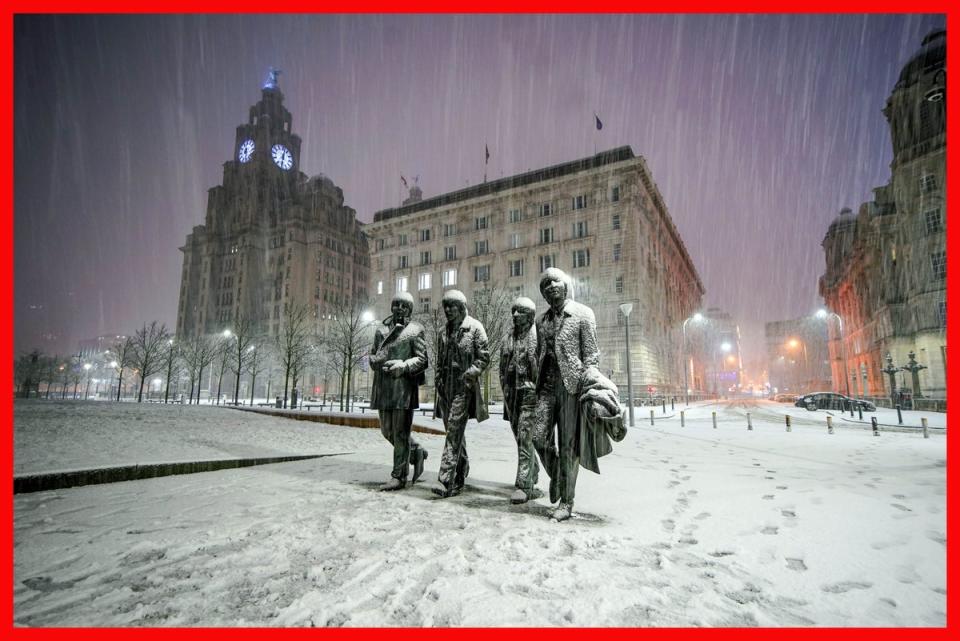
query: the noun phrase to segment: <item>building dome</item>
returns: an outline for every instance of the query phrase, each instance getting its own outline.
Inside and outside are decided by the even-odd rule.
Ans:
[[[946,61],[946,30],[939,29],[930,32],[923,40],[921,47],[904,66],[894,88],[896,89],[910,86],[917,82],[923,74],[945,67]]]
[[[856,222],[856,216],[850,208],[844,207],[837,216],[831,223],[828,230],[828,236],[840,231],[845,231],[853,227]]]

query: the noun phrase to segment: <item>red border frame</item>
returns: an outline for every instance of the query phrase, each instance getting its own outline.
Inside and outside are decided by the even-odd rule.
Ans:
[[[455,6],[435,0],[427,0],[404,6],[385,0],[371,0],[355,4],[348,1],[328,6],[302,0],[276,0],[268,4],[260,0],[216,0],[131,3],[127,0],[35,1],[14,0],[2,13],[2,110],[0,116],[6,127],[5,145],[7,150],[0,161],[0,177],[7,206],[0,208],[0,221],[6,232],[0,253],[7,276],[0,285],[6,311],[1,320],[4,338],[0,344],[0,362],[13,363],[13,350],[13,15],[20,13],[226,13],[326,12],[347,13],[526,13],[607,13],[630,12],[663,13],[938,13],[947,15],[948,65],[958,70],[955,47],[958,11],[943,1],[907,3],[902,0],[782,1],[744,0],[710,3],[703,0],[657,0],[647,3],[625,0],[603,0],[602,7],[564,0],[468,0]],[[13,514],[12,491],[0,495],[0,507],[7,526],[0,528],[0,549],[10,552],[0,562],[0,634],[9,639],[75,638],[95,635],[100,639],[119,639],[135,635],[141,638],[169,639],[173,634],[235,641],[275,635],[289,637],[315,635],[352,639],[379,638],[392,633],[382,629],[311,630],[299,629],[167,628],[151,629],[83,628],[13,628]],[[949,509],[955,483],[948,465],[947,628],[775,628],[778,639],[792,639],[836,631],[851,639],[899,639],[905,634],[926,639],[946,639],[957,626],[952,624],[957,610],[954,588],[958,559],[949,547],[950,531],[955,532],[955,511]],[[0,466],[12,481],[13,431],[12,370],[4,369],[0,411],[11,420],[6,438],[0,440]],[[739,639],[744,635],[770,634],[764,629],[756,633],[743,629],[679,629],[661,628],[642,631],[645,637]],[[463,628],[452,631],[443,629],[404,630],[398,633],[436,640],[453,633],[459,641],[486,639],[492,632],[485,629]],[[493,634],[571,640],[585,633],[575,629],[495,629]],[[947,193],[957,193],[957,151],[947,145]],[[634,629],[602,628],[595,631],[606,639],[632,639],[642,633]],[[948,267],[948,309],[957,310],[958,297],[952,276],[959,271],[953,259]],[[957,256],[959,230],[947,224],[947,253]],[[948,107],[948,141],[958,122],[956,99]],[[948,397],[955,386],[956,359],[948,360]],[[949,345],[958,339],[960,323],[954,321],[946,327]],[[956,439],[948,439],[947,455],[950,460],[957,449]]]

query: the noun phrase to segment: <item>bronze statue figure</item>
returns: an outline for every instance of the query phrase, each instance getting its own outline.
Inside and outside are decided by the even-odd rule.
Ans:
[[[514,493],[510,497],[511,503],[520,504],[540,495],[535,488],[538,478],[539,467],[534,450],[533,435],[537,395],[536,389],[539,367],[537,351],[537,333],[534,324],[537,306],[528,297],[518,297],[512,305],[511,312],[514,330],[507,335],[501,348],[499,367],[499,378],[504,397],[504,418],[508,420],[517,444],[518,462]]]
[[[488,412],[480,391],[479,378],[489,364],[490,358],[486,333],[481,323],[468,315],[465,295],[458,290],[449,290],[443,296],[442,303],[447,322],[439,337],[437,356],[435,416],[442,418],[446,432],[446,439],[441,460],[438,479],[442,487],[434,488],[433,492],[444,498],[459,495],[470,470],[465,441],[465,426],[470,417],[480,422],[488,419]]]
[[[428,365],[424,328],[418,323],[410,321],[414,305],[412,294],[400,291],[391,302],[391,315],[377,328],[369,361],[374,373],[370,407],[378,410],[382,434],[394,447],[393,466],[390,480],[379,488],[384,491],[404,489],[410,463],[414,466],[411,484],[415,482],[422,473],[427,453],[411,436],[413,411],[419,407],[418,387],[425,382],[424,372]]]
[[[558,521],[569,519],[572,514],[578,470],[581,465],[598,473],[597,458],[611,451],[610,438],[620,441],[624,437],[623,414],[619,404],[616,386],[598,371],[599,355],[595,317],[591,308],[569,299],[569,277],[558,268],[547,268],[541,277],[540,290],[549,307],[536,321],[538,365],[536,419],[534,425],[534,444],[550,477],[550,502],[560,502],[551,517]]]

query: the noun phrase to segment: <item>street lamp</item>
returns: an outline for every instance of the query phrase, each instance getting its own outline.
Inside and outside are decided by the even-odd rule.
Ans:
[[[702,321],[704,317],[701,313],[697,312],[683,321],[682,327],[683,343],[682,348],[684,363],[684,386],[685,404],[689,406],[689,393],[688,370],[693,365],[687,359],[686,324],[692,320],[698,323]]]
[[[794,377],[797,386],[802,388],[805,392],[808,392],[810,387],[809,382],[810,377],[809,366],[806,343],[795,338],[791,338],[787,344],[788,349],[794,350],[801,346],[804,359],[804,367],[803,376],[805,384],[801,386],[799,381]]]
[[[89,397],[89,389],[91,381],[90,376],[90,371],[93,366],[89,363],[84,363],[83,368],[86,373],[87,378],[87,382],[85,392],[84,400],[87,400]]]
[[[634,427],[634,406],[632,388],[632,378],[630,358],[630,345],[629,322],[629,316],[632,311],[633,303],[623,303],[618,307],[625,318],[626,346],[626,360],[629,416],[629,423],[630,427]]]
[[[846,348],[844,335],[843,322],[841,317],[835,312],[829,311],[825,309],[821,309],[816,312],[816,317],[820,319],[826,319],[831,316],[836,318],[838,323],[839,328],[843,365],[843,377],[845,384],[846,395],[850,397],[849,379],[848,377]]]

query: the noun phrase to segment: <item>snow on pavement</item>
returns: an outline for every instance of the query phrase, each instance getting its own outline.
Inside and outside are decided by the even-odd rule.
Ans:
[[[15,460],[17,473],[152,460],[184,460],[234,455],[350,452],[344,455],[308,461],[28,494],[15,496],[14,615],[21,626],[944,626],[946,606],[946,444],[942,431],[925,440],[918,434],[870,432],[844,425],[828,436],[819,412],[809,413],[786,434],[779,404],[761,403],[753,410],[754,430],[748,432],[738,403],[691,406],[683,429],[676,414],[651,425],[642,412],[625,440],[600,461],[601,476],[580,470],[574,521],[553,523],[545,498],[517,507],[509,503],[517,456],[508,425],[499,419],[467,426],[472,471],[464,495],[442,501],[432,495],[444,437],[416,434],[430,453],[423,482],[398,493],[379,493],[375,487],[389,476],[390,449],[377,430],[330,426],[217,408],[116,405],[111,403],[16,403]],[[711,411],[718,411],[718,429],[712,429]]]

